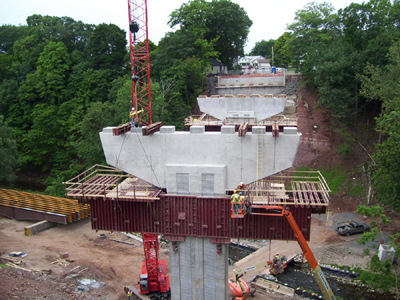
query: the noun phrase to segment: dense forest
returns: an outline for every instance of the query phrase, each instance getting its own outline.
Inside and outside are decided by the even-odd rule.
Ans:
[[[96,163],[105,164],[98,134],[104,127],[127,123],[132,98],[129,54],[125,31],[112,24],[86,24],[68,17],[32,15],[27,18],[27,26],[0,25],[0,180],[5,185],[12,185],[21,174],[34,174],[43,180],[48,194],[63,195],[63,182]],[[293,67],[303,75],[302,84],[319,95],[318,107],[330,114],[333,125],[353,129],[355,123],[361,131],[372,119],[378,140],[361,140],[349,129],[342,153],[352,152],[352,143],[360,143],[368,154],[362,168],[370,180],[365,193],[369,202],[374,200],[396,208],[400,206],[400,127],[399,82],[400,64],[400,1],[372,0],[361,4],[353,4],[337,12],[330,3],[310,3],[297,12],[293,21],[277,40],[267,38],[257,43],[250,54],[272,58],[272,46],[274,50],[274,62],[277,66]],[[184,119],[196,104],[196,98],[203,90],[210,58],[217,58],[234,70],[237,56],[244,55],[244,48],[252,23],[244,9],[229,0],[192,0],[171,12],[169,25],[178,29],[165,35],[157,45],[150,41],[151,82],[153,119],[182,128]]]

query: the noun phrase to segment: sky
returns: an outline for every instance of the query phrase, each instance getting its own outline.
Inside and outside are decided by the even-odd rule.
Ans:
[[[31,15],[36,14],[62,17],[63,16],[71,17],[76,21],[81,21],[85,23],[97,25],[102,23],[111,24],[115,24],[127,32],[129,20],[128,15],[128,0],[93,0],[0,0],[0,25],[26,25],[26,18]],[[247,13],[249,17],[253,22],[245,49],[245,53],[249,53],[256,43],[262,40],[277,39],[285,32],[287,25],[294,22],[295,12],[303,8],[307,3],[314,2],[310,0],[277,0],[273,1],[247,0],[232,0],[232,2],[239,4]],[[149,22],[148,26],[149,30],[149,39],[157,44],[161,38],[163,38],[168,31],[174,31],[168,26],[169,16],[172,11],[179,8],[183,4],[189,1],[175,0],[147,0]],[[327,2],[331,2],[336,10],[349,6],[352,2],[361,3],[365,1],[353,0],[340,0],[324,1],[314,0],[318,3]]]

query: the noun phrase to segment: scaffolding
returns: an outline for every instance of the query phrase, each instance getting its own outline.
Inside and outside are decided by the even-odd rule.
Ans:
[[[320,208],[324,210],[329,206],[329,193],[331,192],[327,183],[320,171],[302,171],[288,170],[265,178],[249,184],[249,199],[252,204],[263,205],[281,205],[279,206],[293,205],[302,207],[309,206],[317,209]]]
[[[116,168],[100,165],[97,164],[80,174],[64,183],[67,197],[78,199],[83,202],[86,202],[91,199],[104,199],[126,201],[142,201],[151,202],[159,200],[159,195],[162,190],[149,183],[134,176],[127,174]]]

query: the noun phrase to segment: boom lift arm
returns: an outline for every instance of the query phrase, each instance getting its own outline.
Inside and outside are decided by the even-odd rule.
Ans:
[[[305,239],[292,214],[289,210],[279,206],[255,205],[251,205],[252,213],[250,214],[256,215],[275,216],[280,217],[285,217],[289,223],[294,233],[294,235],[298,243],[302,250],[304,256],[307,260],[311,267],[313,275],[325,298],[326,299],[334,300],[336,299],[331,288],[324,275],[319,265]],[[265,212],[253,212],[256,211],[261,211],[257,209],[265,209]]]

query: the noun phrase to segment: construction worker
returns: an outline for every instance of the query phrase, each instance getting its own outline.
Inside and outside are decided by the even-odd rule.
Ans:
[[[247,185],[245,183],[241,182],[237,185],[237,190],[239,190],[243,191],[243,195],[246,195],[247,193],[246,188],[247,190]]]
[[[132,300],[133,299],[132,292],[130,289],[127,293],[128,300]]]
[[[280,260],[280,255],[278,254],[276,254],[274,258],[274,264],[277,265],[279,264]]]
[[[233,206],[234,212],[237,216],[238,215],[240,207],[240,201],[239,196],[236,190],[234,190],[232,195],[231,197],[231,201]]]
[[[134,107],[132,107],[132,108],[129,115],[131,120],[131,128],[136,127],[138,127],[138,125],[136,122],[136,119],[138,115],[144,111],[143,109],[139,111],[136,111]],[[140,124],[139,124],[140,127],[142,125]]]
[[[247,186],[245,183],[241,182],[237,185],[237,189],[240,190],[244,190],[248,187]]]

